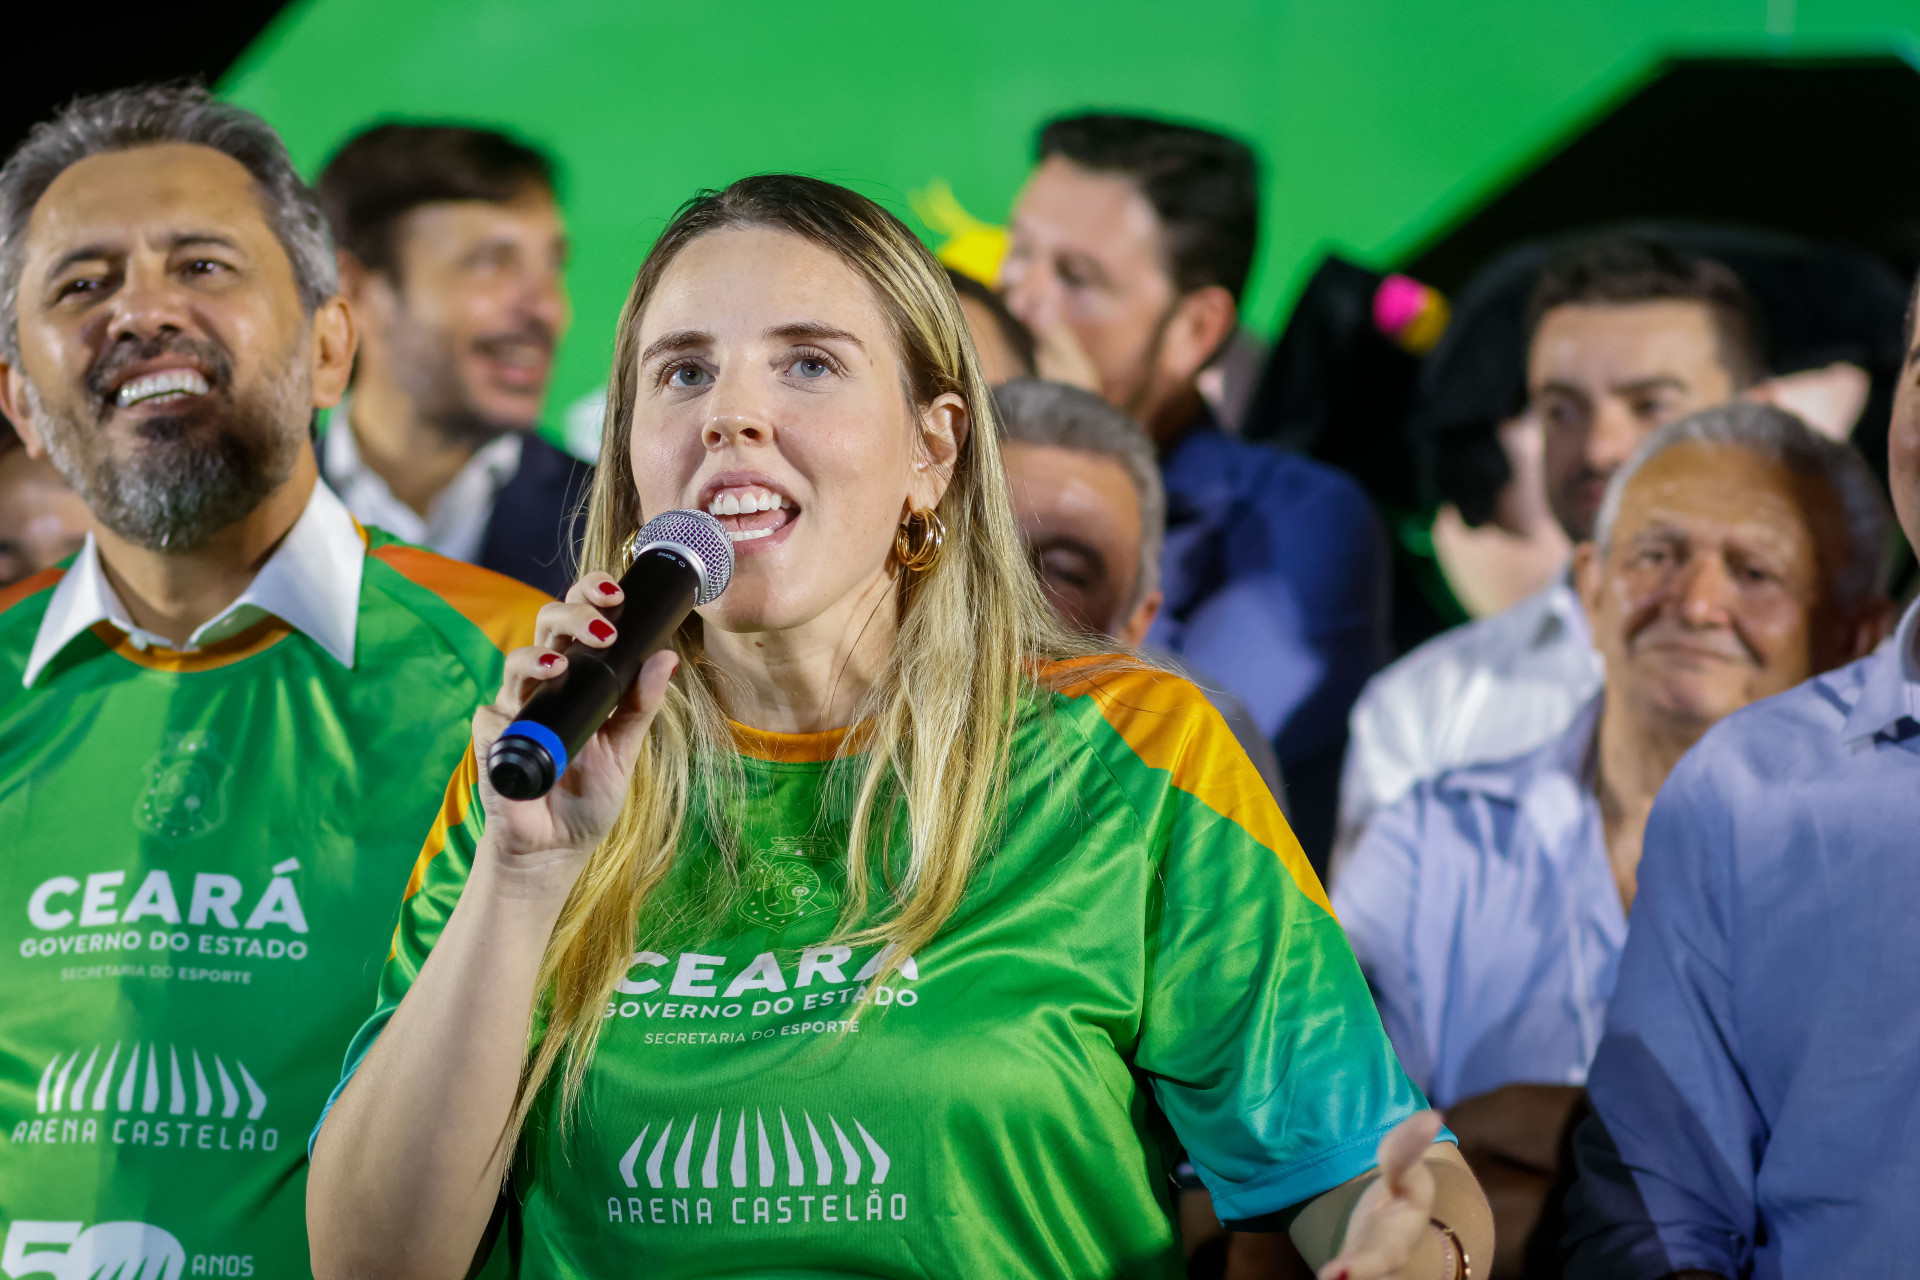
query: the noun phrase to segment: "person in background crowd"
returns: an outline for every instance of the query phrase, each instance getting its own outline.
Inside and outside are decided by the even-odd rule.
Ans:
[[[1050,605],[1063,620],[1081,631],[1112,636],[1128,647],[1141,648],[1164,597],[1158,586],[1160,551],[1164,535],[1165,497],[1152,444],[1138,425],[1090,391],[1023,377],[998,387],[995,399],[1004,438],[1003,455],[1015,515]],[[1204,690],[1284,810],[1285,804],[1278,763],[1271,746],[1236,697],[1222,690]]]
[[[1920,883],[1913,841],[1920,814],[1920,603],[1903,616],[1892,641],[1869,656],[1732,716],[1709,732],[1674,768],[1647,821],[1634,917],[1588,1086],[1593,1111],[1574,1142],[1580,1178],[1568,1201],[1567,1276],[1633,1280],[1680,1276],[1888,1276],[1913,1274],[1912,1220],[1920,1179],[1911,1144],[1920,1127],[1920,1023],[1909,991],[1920,966],[1920,933],[1913,924]],[[1906,362],[1893,405],[1889,451],[1894,506],[1909,543],[1920,548],[1920,354],[1909,309]]]
[[[1356,850],[1333,896],[1405,1069],[1447,1115],[1483,1180],[1494,1179],[1500,1255],[1493,1273],[1518,1275],[1531,1231],[1555,1179],[1563,1137],[1595,1050],[1626,930],[1647,813],[1673,764],[1721,717],[1870,651],[1885,632],[1888,514],[1874,477],[1852,447],[1828,440],[1779,408],[1735,402],[1660,428],[1614,476],[1592,542],[1578,548],[1574,577],[1605,667],[1605,695],[1596,695],[1556,739],[1514,759],[1445,771],[1378,813]]]
[[[1606,482],[1651,432],[1669,422],[1728,400],[1765,377],[1762,323],[1745,287],[1725,267],[1640,238],[1608,238],[1573,246],[1544,266],[1530,310],[1527,384],[1531,410],[1544,426],[1543,464],[1549,507],[1571,542],[1589,540]],[[1446,768],[1516,756],[1557,738],[1599,689],[1602,673],[1573,584],[1563,579],[1506,611],[1437,636],[1378,674],[1354,706],[1340,798],[1340,828],[1332,871],[1335,882],[1372,814]]]
[[[72,490],[49,460],[27,452],[10,426],[0,419],[0,590],[53,566],[82,549],[91,518],[84,501]]]
[[[346,386],[355,342],[323,213],[266,123],[195,88],[152,87],[80,99],[34,130],[0,171],[0,406],[35,457],[49,457],[88,505],[94,528],[70,568],[45,570],[0,594],[0,903],[19,938],[0,952],[0,1133],[0,1222],[11,1274],[185,1276],[210,1257],[267,1276],[308,1275],[303,1136],[317,1118],[392,938],[392,908],[438,800],[422,777],[451,770],[467,748],[466,718],[502,669],[501,646],[525,642],[544,596],[509,580],[362,532],[317,475],[309,423]]]
[[[1036,342],[1033,334],[1007,307],[1001,296],[984,283],[948,267],[946,273],[954,289],[981,361],[983,374],[991,386],[998,386],[1015,378],[1031,377],[1035,374]]]
[[[446,125],[388,123],[361,132],[340,148],[321,174],[318,189],[338,243],[342,286],[362,334],[350,395],[334,415],[321,447],[324,476],[359,519],[445,555],[489,568],[558,596],[572,580],[576,512],[589,484],[590,468],[549,444],[537,432],[556,347],[571,319],[563,275],[568,250],[552,161],[538,150],[498,132]]]
[[[1134,116],[1084,115],[1053,120],[1038,135],[1038,164],[1016,201],[1001,279],[1009,306],[1037,335],[1040,376],[1090,387],[1143,425],[1160,449],[1169,509],[1161,579],[1166,601],[1147,639],[1239,697],[1276,748],[1303,845],[1321,866],[1331,839],[1338,772],[1352,700],[1386,655],[1387,551],[1384,533],[1361,488],[1341,472],[1309,459],[1239,442],[1224,434],[1202,400],[1196,380],[1232,336],[1258,232],[1258,171],[1246,145],[1208,130]]]

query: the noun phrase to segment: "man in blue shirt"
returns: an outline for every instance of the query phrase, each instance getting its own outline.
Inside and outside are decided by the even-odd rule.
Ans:
[[[1324,464],[1236,440],[1220,429],[1198,390],[1198,378],[1233,336],[1258,232],[1258,164],[1246,145],[1208,130],[1143,117],[1093,114],[1054,119],[1039,133],[1036,168],[1016,202],[1001,280],[1009,307],[1037,334],[1039,375],[1094,390],[1147,428],[1160,450],[1168,501],[1161,581],[1166,601],[1147,639],[1239,697],[1275,747],[1288,788],[1296,834],[1319,866],[1331,844],[1338,776],[1350,706],[1387,654],[1387,543],[1359,484]]]
[[[1568,1199],[1567,1274],[1575,1277],[1920,1276],[1911,1223],[1920,1198],[1920,1008],[1910,996],[1920,965],[1920,861],[1915,848],[1920,808],[1920,605],[1875,654],[1732,716],[1708,733],[1673,771],[1648,820],[1634,921],[1588,1088],[1594,1111],[1575,1142],[1581,1180]],[[1909,542],[1920,543],[1920,351],[1910,349],[1893,412],[1889,462],[1896,508]]]
[[[1884,633],[1888,610],[1882,587],[1891,522],[1876,481],[1852,447],[1823,438],[1781,409],[1738,402],[1661,427],[1620,470],[1600,511],[1596,542],[1577,550],[1575,576],[1605,672],[1605,688],[1555,741],[1511,760],[1451,770],[1421,784],[1374,819],[1336,886],[1333,902],[1364,968],[1403,1066],[1448,1118],[1470,1159],[1480,1155],[1508,1194],[1495,1196],[1501,1253],[1521,1254],[1556,1176],[1562,1136],[1597,1046],[1627,927],[1646,816],[1673,764],[1721,717],[1869,651]]]

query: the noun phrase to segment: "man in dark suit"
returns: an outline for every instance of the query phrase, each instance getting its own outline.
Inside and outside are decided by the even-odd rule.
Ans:
[[[451,125],[387,123],[355,135],[337,152],[320,177],[319,192],[338,246],[342,289],[360,326],[361,341],[350,395],[334,413],[319,452],[324,476],[358,518],[446,555],[496,570],[557,596],[571,583],[579,506],[592,470],[544,441],[536,432],[556,347],[571,318],[563,277],[567,244],[550,157],[499,132]]]

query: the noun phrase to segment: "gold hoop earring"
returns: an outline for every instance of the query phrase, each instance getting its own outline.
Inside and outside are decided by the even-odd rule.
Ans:
[[[928,572],[938,560],[944,544],[945,524],[935,508],[912,510],[896,531],[895,554],[902,567],[909,572],[920,573]]]

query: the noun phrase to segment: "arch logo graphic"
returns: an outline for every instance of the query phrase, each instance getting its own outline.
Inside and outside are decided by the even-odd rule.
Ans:
[[[187,1081],[177,1047],[169,1044],[164,1060],[157,1052],[159,1045],[147,1044],[143,1073],[141,1045],[134,1044],[114,1089],[116,1069],[121,1057],[121,1045],[115,1042],[101,1065],[99,1045],[67,1055],[56,1054],[44,1070],[35,1097],[40,1115],[60,1112],[107,1111],[110,1099],[117,1111],[156,1114],[165,1100],[165,1113],[176,1117],[189,1114]],[[214,1080],[218,1085],[219,1118],[234,1119],[246,1103],[245,1120],[257,1121],[267,1108],[268,1096],[242,1062],[234,1057],[231,1072],[217,1053],[209,1053],[214,1075],[210,1078],[198,1050],[189,1048],[192,1083],[191,1115],[204,1118],[215,1114]]]
[[[280,1137],[278,1129],[260,1122],[268,1107],[269,1095],[242,1061],[189,1046],[134,1043],[129,1049],[117,1042],[110,1046],[94,1045],[56,1053],[41,1074],[35,1095],[37,1118],[19,1118],[12,1128],[12,1142],[38,1150],[65,1146],[105,1144],[250,1155],[277,1151]]]
[[[845,1126],[830,1113],[823,1117],[834,1144],[830,1149],[821,1128],[808,1111],[799,1111],[800,1127],[807,1144],[805,1152],[784,1108],[775,1108],[776,1127],[770,1128],[762,1110],[739,1112],[728,1143],[726,1110],[716,1111],[704,1143],[698,1141],[703,1122],[698,1114],[686,1122],[676,1147],[672,1142],[678,1121],[671,1119],[655,1133],[653,1124],[644,1126],[621,1160],[618,1168],[627,1188],[639,1189],[644,1181],[650,1188],[694,1188],[720,1189],[722,1145],[727,1147],[725,1174],[729,1185],[737,1190],[749,1187],[861,1185],[863,1179],[875,1187],[884,1184],[893,1163],[889,1154],[860,1121],[850,1118]],[[693,1161],[700,1150],[697,1173]],[[860,1140],[857,1147],[847,1128]]]

